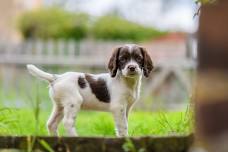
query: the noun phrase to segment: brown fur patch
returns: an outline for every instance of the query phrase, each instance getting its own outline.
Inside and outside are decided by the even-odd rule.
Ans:
[[[150,56],[149,55],[146,50],[146,49],[141,47],[141,49],[143,56],[144,61],[143,64],[143,72],[145,76],[145,77],[149,77],[150,72],[152,71],[154,67],[153,68],[153,63]]]
[[[117,72],[118,67],[117,62],[118,62],[119,50],[122,48],[120,47],[119,47],[115,49],[110,59],[108,64],[108,68],[110,71],[111,77],[115,77]]]
[[[82,89],[86,87],[86,82],[84,78],[83,77],[79,77],[78,79],[78,83],[80,87],[81,89],[82,87]]]
[[[87,74],[86,73],[85,78],[88,82],[90,86],[92,91],[96,97],[98,99],[102,102],[109,103],[110,101],[110,95],[105,81],[104,80],[100,78],[96,80],[91,76],[92,75]]]

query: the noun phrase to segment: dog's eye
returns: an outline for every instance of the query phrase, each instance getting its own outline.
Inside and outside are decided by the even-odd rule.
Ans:
[[[126,62],[127,61],[127,57],[121,57],[120,60],[122,62]]]
[[[135,59],[137,62],[141,62],[142,60],[143,59],[139,56],[136,56]]]

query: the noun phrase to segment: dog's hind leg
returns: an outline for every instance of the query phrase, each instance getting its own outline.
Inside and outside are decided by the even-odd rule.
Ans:
[[[77,133],[74,126],[75,126],[75,121],[77,114],[79,111],[81,107],[82,101],[83,101],[81,96],[79,92],[75,92],[73,96],[72,94],[71,96],[66,98],[64,101],[65,105],[64,103],[64,114],[63,123],[68,136],[77,136]]]
[[[53,108],[51,116],[50,115],[49,119],[47,123],[47,127],[49,132],[49,135],[54,135],[55,137],[58,133],[57,134],[58,125],[61,121],[63,117],[63,107],[55,105]]]

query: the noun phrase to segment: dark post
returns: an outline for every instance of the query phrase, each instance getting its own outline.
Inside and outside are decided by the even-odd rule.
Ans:
[[[208,151],[213,152],[228,152],[228,0],[218,0],[213,4],[209,4],[202,7],[200,18],[200,23],[198,37],[199,35],[199,49],[198,47],[199,61],[196,92],[196,125],[197,139],[201,140]]]

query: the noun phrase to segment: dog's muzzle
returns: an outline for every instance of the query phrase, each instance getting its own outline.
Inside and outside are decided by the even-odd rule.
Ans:
[[[138,75],[137,67],[134,65],[129,65],[127,68],[127,75],[129,76],[133,76]]]

